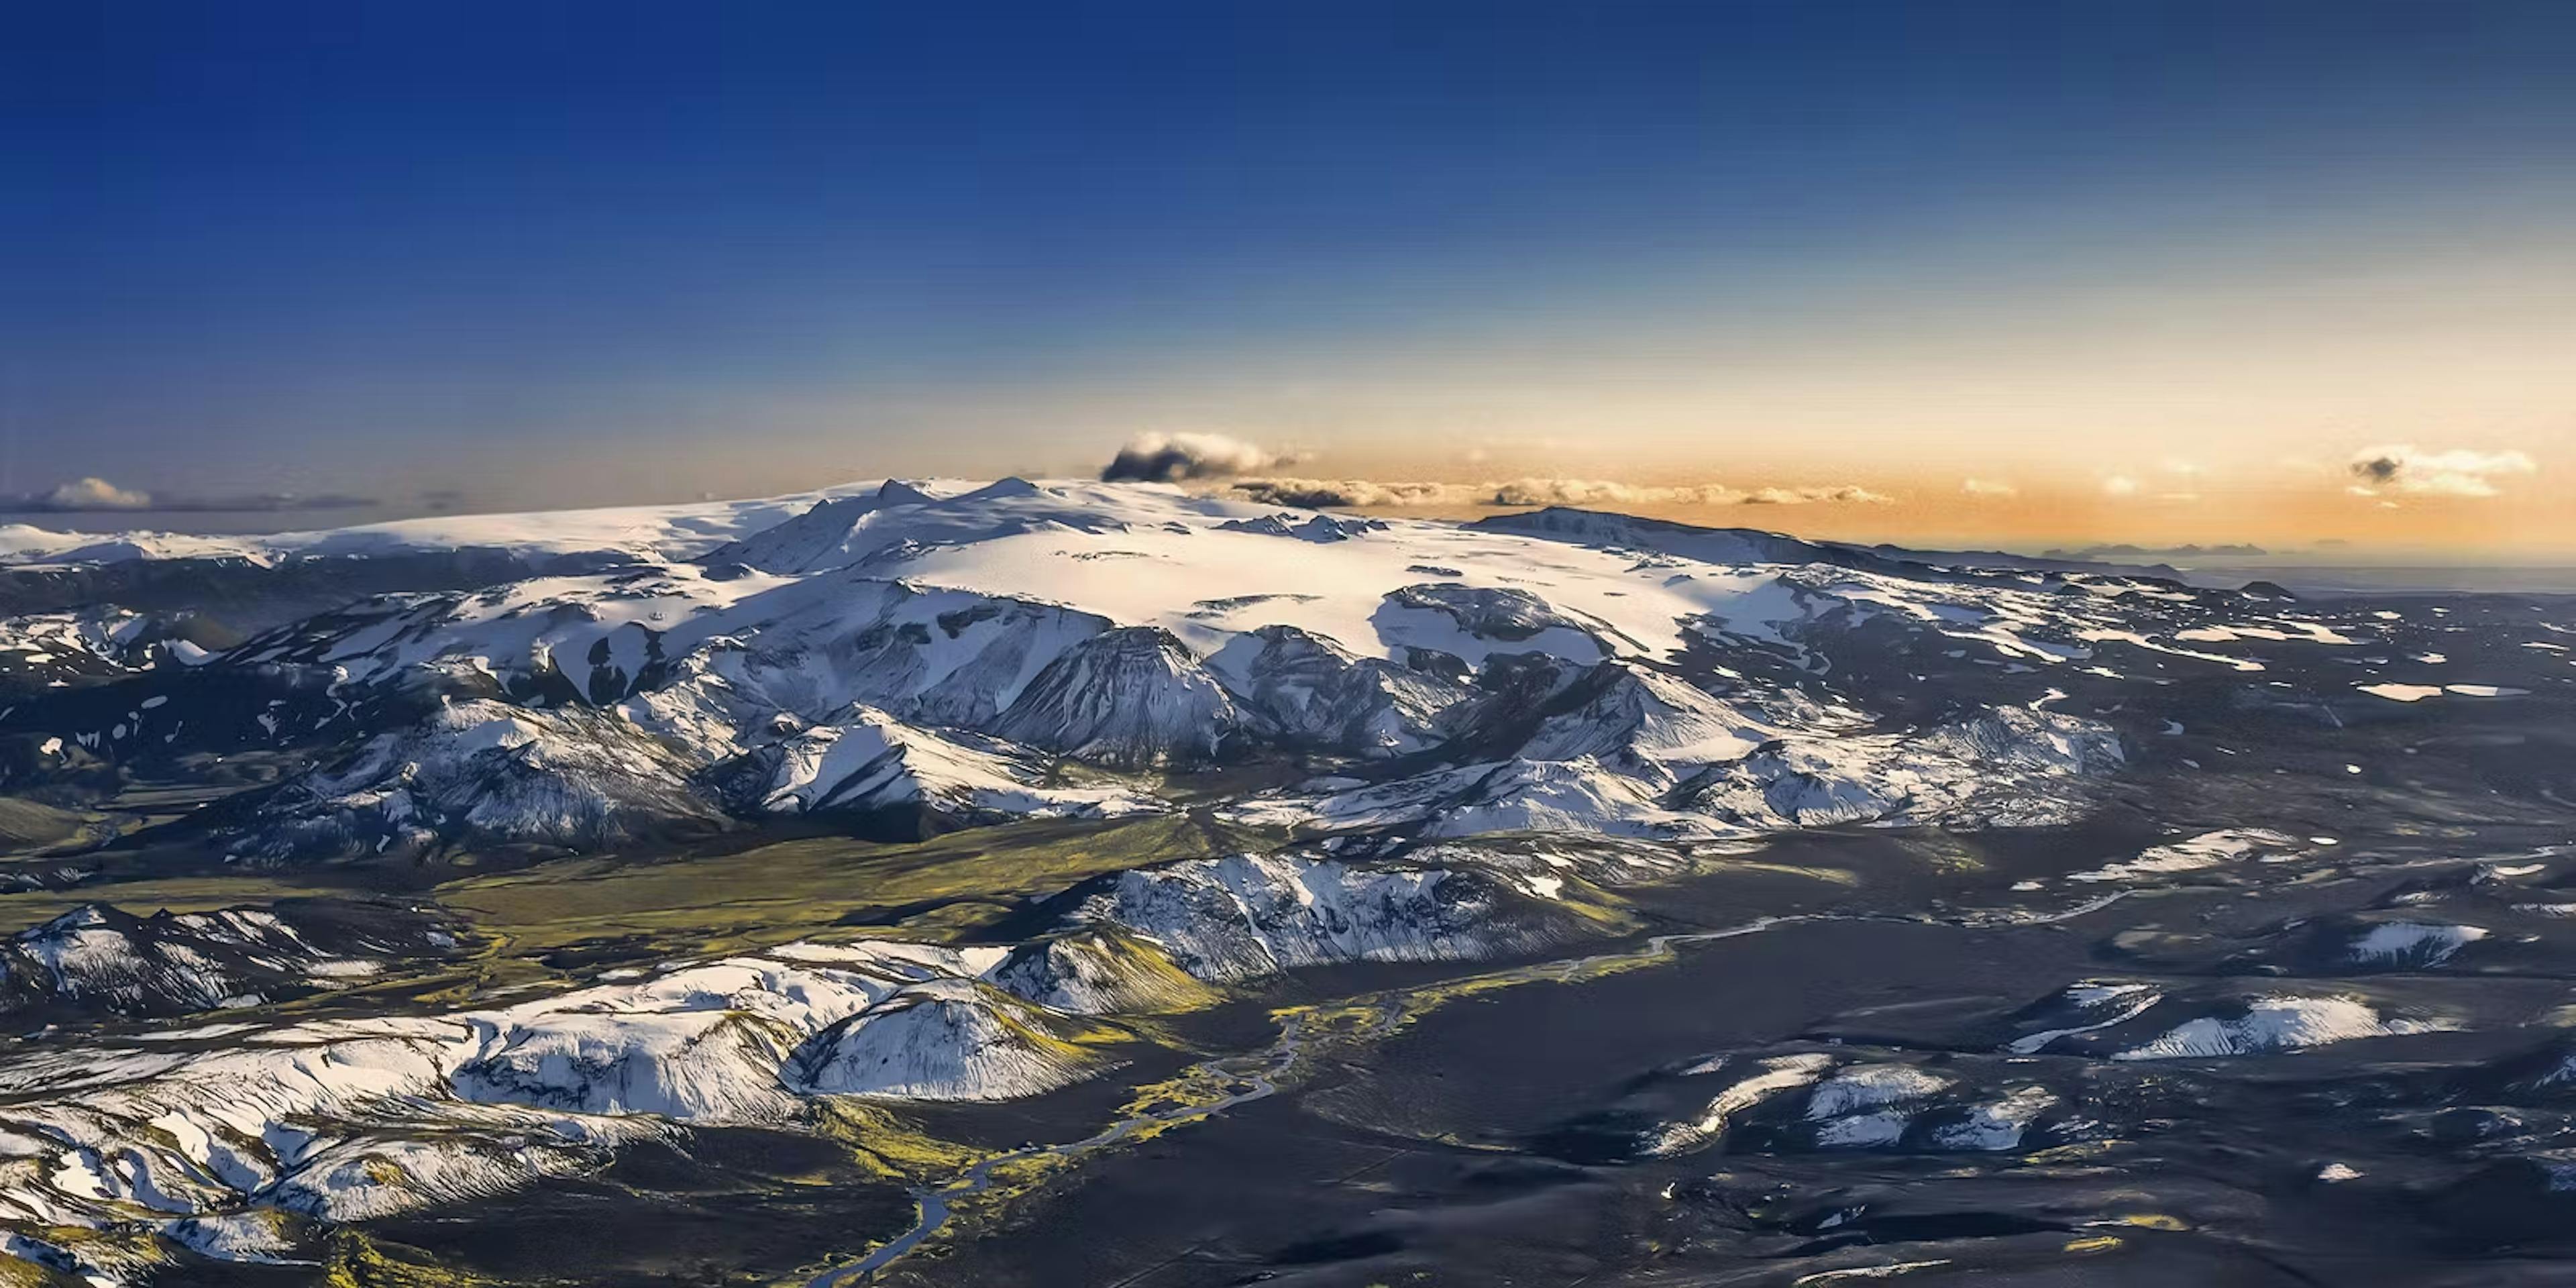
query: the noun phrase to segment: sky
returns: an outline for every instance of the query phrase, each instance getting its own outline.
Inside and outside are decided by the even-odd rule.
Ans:
[[[1125,446],[1227,444],[1164,456],[1159,476],[1248,495],[1373,499],[1444,514],[1545,497],[1829,536],[2014,545],[2238,543],[2576,556],[2576,4],[2420,3],[1446,3],[423,5],[278,2],[14,6],[0,28],[0,509],[58,526],[300,526],[406,514],[778,493],[861,476],[1096,475]]]

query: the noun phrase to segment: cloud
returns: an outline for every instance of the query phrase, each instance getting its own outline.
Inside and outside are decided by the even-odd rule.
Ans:
[[[1685,503],[1698,500],[1699,489],[1645,488],[1608,481],[1564,478],[1526,477],[1492,485],[1483,503],[1498,506],[1522,506],[1669,503]]]
[[[1229,491],[1256,502],[1307,508],[1341,508],[1386,507],[1415,508],[1475,504],[1484,490],[1475,485],[1425,482],[1384,483],[1367,480],[1333,480],[1284,477],[1240,479],[1230,485]]]
[[[89,511],[140,510],[150,508],[153,501],[149,493],[138,490],[121,488],[101,478],[90,476],[63,483],[30,499],[34,503],[29,508],[68,512]]]
[[[1100,473],[1102,481],[1143,481],[1162,482],[1233,477],[1260,473],[1293,459],[1238,439],[1212,433],[1145,434],[1130,439]]]
[[[302,495],[279,493],[238,496],[212,496],[157,493],[118,486],[102,478],[91,476],[65,482],[45,491],[13,497],[0,497],[0,510],[24,513],[148,512],[161,513],[253,512],[262,513],[369,508],[379,504],[374,498],[337,494]]]
[[[2051,549],[2042,553],[2045,558],[2086,560],[2184,557],[2258,557],[2270,554],[2265,548],[2250,544],[2198,545],[2194,544],[2154,547],[2122,543],[2092,545],[2068,549]]]
[[[1853,485],[1783,488],[1775,487],[1762,488],[1744,496],[1738,504],[1801,504],[1823,502],[1832,503],[1884,504],[1893,503],[1893,497]],[[1722,504],[1726,502],[1712,500],[1707,503]]]
[[[2005,481],[1968,478],[1961,485],[1961,491],[1972,497],[1989,498],[2006,498],[2018,495],[2018,489],[2014,484]]]
[[[1639,486],[1607,481],[1553,478],[1525,478],[1492,485],[1484,504],[1509,507],[1518,506],[1624,504],[1680,505],[1789,505],[1822,502],[1883,503],[1892,499],[1857,486],[1766,487],[1747,491],[1720,484],[1676,486]]]
[[[246,496],[164,497],[157,499],[153,508],[162,511],[217,512],[297,512],[372,508],[381,504],[377,498],[360,495],[329,493],[302,495],[287,492]]]
[[[2116,475],[2103,479],[2102,490],[2106,495],[2118,497],[2134,496],[2142,489],[2136,479],[2122,475]]]
[[[2358,496],[2377,496],[2385,492],[2472,498],[2498,496],[2495,477],[2536,473],[2538,466],[2531,456],[2519,451],[2484,452],[2464,449],[2429,452],[2409,444],[2368,447],[2354,454],[2347,467],[2355,481],[2347,490]]]
[[[1196,480],[1227,480],[1224,490],[1257,502],[1312,508],[1343,507],[1429,508],[1477,505],[1503,507],[1614,505],[1791,505],[1815,503],[1887,503],[1893,498],[1853,485],[1765,487],[1748,490],[1723,485],[1641,486],[1611,481],[1533,476],[1487,483],[1307,478],[1264,474],[1267,469],[1296,463],[1297,457],[1224,435],[1205,433],[1148,433],[1131,438],[1100,473],[1102,481],[1178,482]]]
[[[1884,504],[1893,498],[1853,485],[1770,487],[1746,490],[1715,484],[1680,486],[1641,486],[1602,480],[1535,477],[1488,483],[1394,482],[1267,477],[1234,480],[1227,490],[1258,502],[1316,508],[1341,507],[1395,507],[1414,508],[1475,505],[1501,507],[1632,505],[1788,505],[1818,503]]]

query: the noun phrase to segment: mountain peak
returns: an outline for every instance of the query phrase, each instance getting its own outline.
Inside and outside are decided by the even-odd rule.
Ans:
[[[976,502],[1011,499],[1041,495],[1046,491],[1038,485],[1018,476],[1008,476],[955,499],[962,502]]]

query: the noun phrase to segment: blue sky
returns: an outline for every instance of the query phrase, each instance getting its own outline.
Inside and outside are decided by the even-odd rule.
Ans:
[[[0,319],[0,492],[92,475],[167,497],[354,491],[412,510],[425,489],[506,505],[785,489],[847,474],[1087,469],[1134,431],[1210,430],[1294,448],[1349,472],[1439,472],[1579,441],[1599,472],[1787,471],[1784,429],[1820,463],[1961,474],[2086,453],[2085,434],[2169,434],[2195,455],[2251,434],[2324,455],[2390,437],[2547,450],[2570,431],[2563,394],[2506,361],[2481,384],[2390,387],[2389,344],[2497,352],[2486,334],[2549,335],[2576,175],[2576,7],[2568,4],[1196,4],[1170,5],[60,5],[6,19],[6,312]],[[2153,398],[2102,351],[2172,355]],[[2248,344],[2285,345],[2269,376],[2241,366]],[[2175,385],[2237,394],[2168,406]]]

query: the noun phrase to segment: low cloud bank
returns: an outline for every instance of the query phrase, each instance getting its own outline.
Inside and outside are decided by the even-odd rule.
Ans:
[[[1256,477],[1235,479],[1226,490],[1256,502],[1312,508],[1420,508],[1474,506],[1511,507],[1615,505],[1729,506],[1828,503],[1884,504],[1893,498],[1854,485],[1739,488],[1716,484],[1684,486],[1641,486],[1600,480],[1537,478],[1478,483]]]
[[[101,478],[88,475],[38,492],[0,498],[0,510],[24,513],[93,513],[138,512],[177,513],[253,512],[263,513],[370,508],[379,504],[374,498],[336,494],[300,495],[279,493],[244,496],[214,496],[158,493],[119,486]]]
[[[2369,447],[2356,453],[2347,467],[2355,481],[2349,489],[2357,495],[2374,496],[2390,492],[2407,494],[2475,498],[2499,496],[2496,478],[2537,473],[2538,465],[2528,454],[2514,450],[2487,452],[2463,449],[2430,452],[2410,444]]]
[[[1313,478],[1275,475],[1266,472],[1296,462],[1297,456],[1217,433],[1148,433],[1131,438],[1099,473],[1103,481],[1183,482],[1225,480],[1223,491],[1257,502],[1305,508],[1428,508],[1473,506],[1624,505],[1719,506],[1827,503],[1886,503],[1893,498],[1853,485],[1739,488],[1724,485],[1644,486],[1601,480],[1537,477],[1474,483]]]
[[[1261,503],[1307,508],[1423,507],[1472,505],[1476,490],[1467,485],[1424,482],[1384,483],[1366,480],[1336,480],[1274,477],[1235,480],[1227,489],[1234,494]]]
[[[1581,505],[1605,503],[1727,506],[1732,505],[1789,505],[1825,502],[1883,503],[1892,499],[1857,486],[1766,487],[1747,490],[1716,484],[1670,487],[1640,486],[1592,480],[1526,478],[1492,486],[1484,503],[1498,506]]]
[[[2051,549],[2043,552],[2043,557],[2061,559],[2106,559],[2224,557],[2255,557],[2269,555],[2269,551],[2260,546],[2249,544],[2146,546],[2123,543],[2089,545],[2070,549]]]
[[[150,508],[152,498],[146,492],[118,487],[101,478],[92,476],[69,481],[28,498],[28,507],[64,511],[140,510]]]

